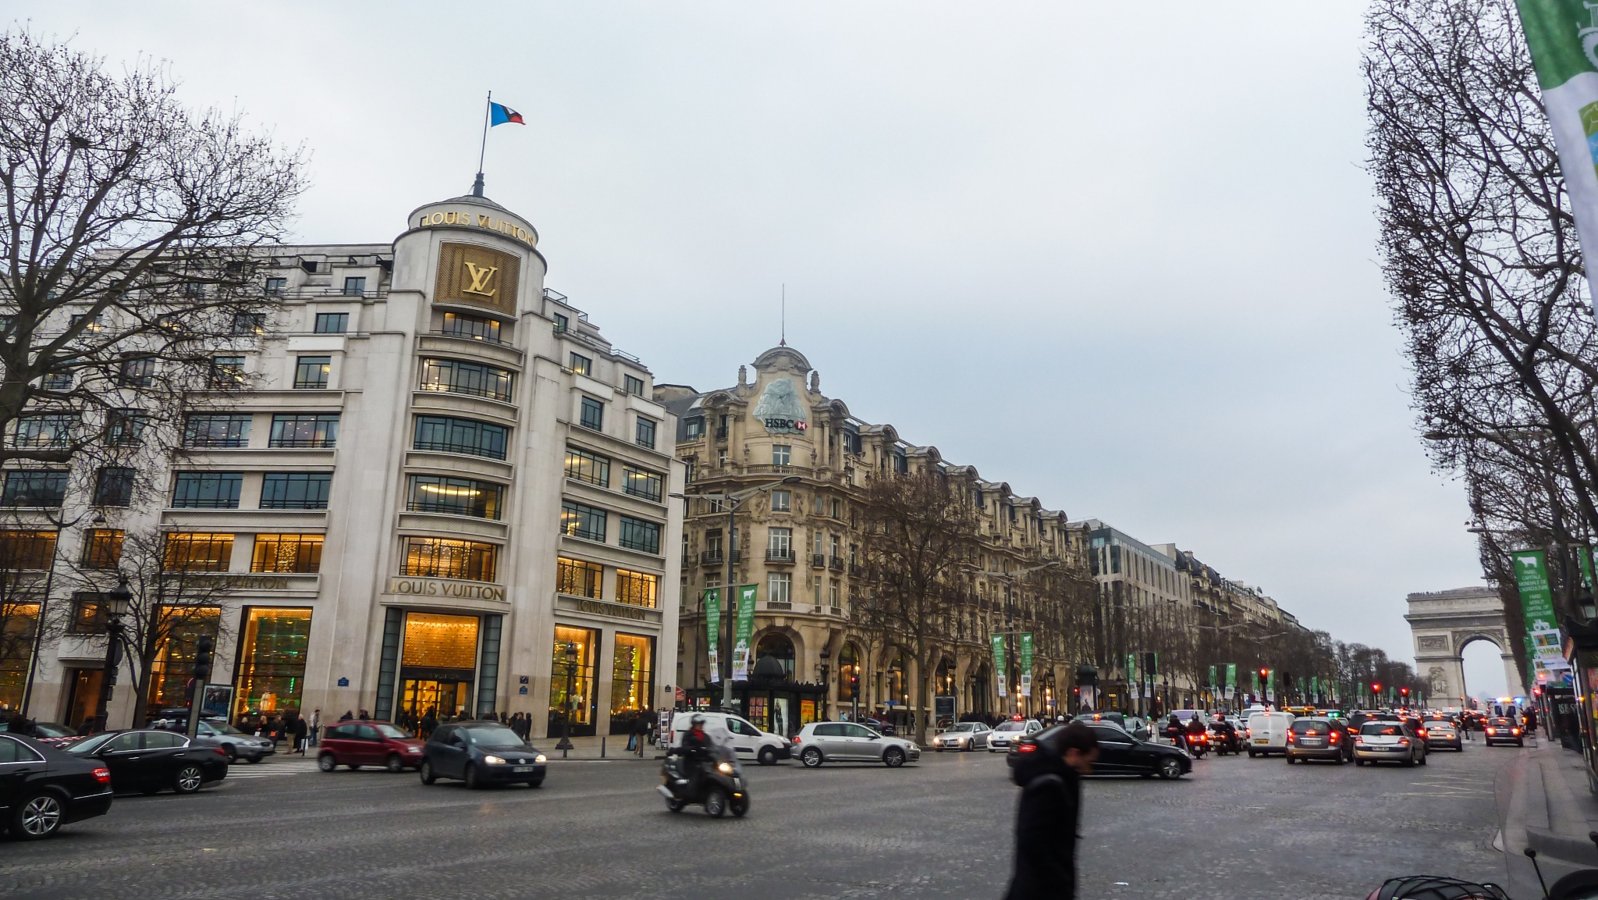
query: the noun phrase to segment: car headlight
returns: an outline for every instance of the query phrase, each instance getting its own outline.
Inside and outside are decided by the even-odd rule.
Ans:
[[[722,762],[717,765],[717,770],[722,774],[730,776],[734,774],[734,766],[729,762]]]
[[[538,754],[535,758],[535,763],[539,764],[543,764],[547,762],[547,757],[543,754]]]
[[[501,757],[493,755],[485,755],[483,760],[485,764],[494,765],[502,765],[506,763],[505,759]]]

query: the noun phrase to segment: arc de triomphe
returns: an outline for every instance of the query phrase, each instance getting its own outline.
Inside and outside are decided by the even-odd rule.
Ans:
[[[1428,702],[1435,707],[1467,706],[1462,654],[1466,645],[1477,640],[1487,640],[1499,649],[1510,695],[1519,696],[1525,693],[1506,632],[1503,604],[1495,590],[1482,586],[1431,592],[1410,593],[1407,598],[1408,612],[1404,617],[1410,624],[1415,641],[1416,672],[1429,686]]]

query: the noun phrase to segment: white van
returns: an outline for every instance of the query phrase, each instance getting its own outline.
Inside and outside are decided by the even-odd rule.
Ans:
[[[739,759],[754,760],[763,765],[770,765],[779,760],[789,759],[791,755],[791,744],[785,737],[769,732],[764,732],[746,720],[734,714],[708,711],[697,713],[705,719],[705,732],[717,743],[732,747]],[[690,729],[694,711],[682,711],[672,717],[670,747],[675,749],[681,745],[683,735]]]
[[[1267,711],[1252,713],[1246,720],[1250,735],[1247,751],[1249,757],[1274,753],[1286,754],[1286,736],[1291,724],[1296,717],[1291,713],[1276,711]]]

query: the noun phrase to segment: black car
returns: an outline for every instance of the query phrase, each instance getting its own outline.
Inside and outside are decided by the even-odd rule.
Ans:
[[[523,782],[535,788],[542,784],[546,771],[546,757],[504,725],[496,722],[468,722],[442,725],[434,731],[423,748],[423,758],[418,771],[423,784],[432,784],[440,777],[462,779],[470,789],[492,784]]]
[[[97,761],[86,761],[25,737],[5,734],[0,736],[0,821],[16,840],[40,839],[53,835],[61,825],[104,814],[109,810],[112,800],[110,769]]]
[[[1098,740],[1099,752],[1093,768],[1093,775],[1139,775],[1145,777],[1159,776],[1168,779],[1176,779],[1191,771],[1192,759],[1184,750],[1171,746],[1138,740],[1117,725],[1102,721],[1085,723],[1094,733]],[[1050,739],[1067,725],[1055,725],[1034,734],[1016,738],[1006,758],[1011,768],[1015,767],[1023,755],[1039,752],[1039,743]]]
[[[112,788],[119,793],[138,792],[148,795],[168,788],[180,794],[194,793],[206,784],[223,780],[228,772],[228,759],[222,750],[193,743],[185,735],[170,731],[153,729],[109,732],[89,737],[66,750],[76,757],[101,762],[110,769]]]

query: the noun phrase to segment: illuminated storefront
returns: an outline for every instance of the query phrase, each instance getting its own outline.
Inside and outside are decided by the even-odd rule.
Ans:
[[[403,649],[400,671],[399,699],[394,716],[397,722],[414,724],[430,713],[439,719],[466,715],[471,710],[481,623],[477,616],[405,611],[404,616]]]
[[[653,657],[654,639],[647,636],[615,633],[611,672],[610,734],[627,734],[638,716],[650,709],[653,678]]]
[[[597,632],[590,629],[557,625],[552,652],[553,663],[550,681],[548,712],[549,735],[562,734],[565,711],[571,709],[571,735],[595,735],[595,715],[594,666]],[[568,649],[575,651],[575,662],[571,661]]]
[[[40,607],[38,603],[22,603],[7,601],[0,603],[0,654],[0,705],[8,709],[19,709],[32,656],[32,648]]]
[[[165,708],[186,707],[189,703],[187,688],[192,675],[193,662],[199,638],[203,635],[216,639],[219,633],[221,612],[219,607],[168,607],[159,607],[156,616],[157,628],[164,633],[151,666],[146,716],[153,717]]]
[[[252,607],[244,609],[238,658],[235,668],[233,708],[236,715],[267,713],[301,709],[306,660],[313,611],[303,608]]]

